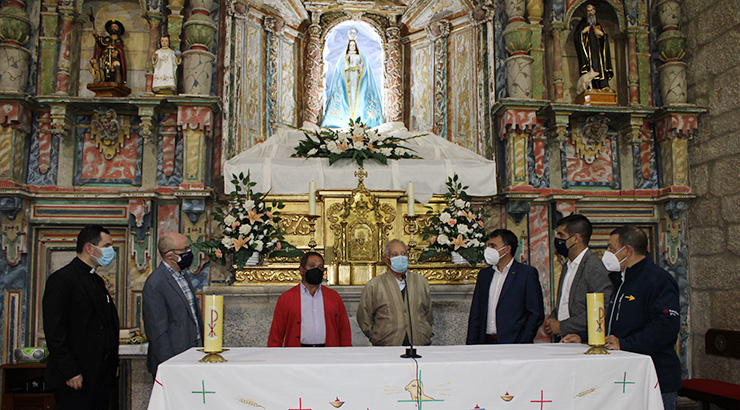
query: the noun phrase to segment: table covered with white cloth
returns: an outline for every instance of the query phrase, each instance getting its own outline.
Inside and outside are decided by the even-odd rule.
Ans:
[[[422,203],[427,203],[433,194],[441,194],[447,192],[445,184],[448,177],[457,174],[462,184],[468,186],[467,194],[482,197],[496,195],[496,177],[495,162],[431,133],[421,137],[410,139],[402,144],[414,150],[422,159],[389,160],[387,166],[373,160],[365,161],[364,168],[368,173],[364,183],[369,190],[405,190],[408,182],[414,182],[416,199]],[[353,189],[358,185],[354,173],[359,167],[353,160],[342,159],[329,166],[328,158],[290,158],[300,140],[306,138],[302,130],[280,126],[276,134],[225,162],[224,167],[224,183],[226,193],[233,190],[232,175],[251,173],[251,181],[257,184],[254,189],[259,192],[269,191],[273,194],[299,194],[308,192],[308,181],[315,181],[319,190]],[[402,123],[386,123],[376,128],[382,133],[402,138],[412,137],[420,133],[407,131]]]
[[[400,358],[405,349],[398,347],[311,348],[233,348],[221,354],[229,362],[209,364],[197,362],[204,354],[193,348],[160,365],[149,404],[149,410],[181,409],[265,409],[269,410],[324,409],[362,410],[417,409],[421,410],[516,409],[564,410],[569,409],[663,409],[660,388],[650,356],[614,350],[610,355],[583,355],[588,346],[577,344],[532,344],[524,345],[436,346],[418,347],[418,353],[424,357],[415,360]]]

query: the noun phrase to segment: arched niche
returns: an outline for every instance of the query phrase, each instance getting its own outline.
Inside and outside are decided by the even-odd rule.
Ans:
[[[371,28],[378,36],[382,50],[382,63],[380,75],[382,79],[378,84],[380,88],[383,100],[385,101],[387,95],[385,77],[386,62],[385,57],[387,42],[385,31],[387,27],[387,18],[382,16],[368,13],[363,14],[359,19],[354,19],[343,12],[329,12],[322,15],[320,21],[321,28],[320,43],[320,48],[323,52],[326,47],[326,42],[329,35],[337,26],[343,23],[354,21],[359,24],[365,24]],[[326,101],[325,74],[327,69],[325,66],[324,56],[322,54],[321,65],[321,69],[316,73],[322,77],[315,80],[314,84],[319,85],[321,97],[321,113],[318,119],[318,124],[322,123]]]
[[[619,105],[628,105],[629,101],[626,29],[626,23],[622,7],[619,2],[611,0],[582,0],[573,4],[566,12],[566,29],[562,35],[565,36],[563,52],[563,63],[566,88],[565,101],[575,102],[577,83],[580,75],[574,41],[575,29],[580,20],[585,14],[585,5],[592,4],[596,9],[597,19],[608,35],[611,52],[611,61],[614,72],[614,76],[609,82],[610,87],[616,91]]]
[[[371,65],[375,81],[381,92],[384,88],[384,72],[385,54],[384,50],[385,36],[379,35],[375,27],[363,21],[346,20],[335,25],[325,33],[323,40],[323,70],[322,74],[323,96],[322,104],[325,108],[336,64],[343,54],[349,40],[349,32],[354,28],[358,29],[357,42],[359,49]]]

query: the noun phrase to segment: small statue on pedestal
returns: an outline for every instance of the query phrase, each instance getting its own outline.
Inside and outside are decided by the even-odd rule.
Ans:
[[[162,36],[160,39],[160,48],[153,53],[152,58],[152,63],[154,70],[152,90],[155,94],[162,95],[173,95],[177,94],[177,67],[181,62],[180,51],[175,51],[170,48],[170,41],[169,36]]]
[[[125,32],[124,26],[118,20],[110,20],[104,25],[108,36],[102,36],[97,33],[94,23],[95,19],[91,12],[89,16],[90,20],[93,24],[93,35],[95,39],[95,44],[92,58],[90,60],[90,71],[93,76],[93,83],[88,84],[87,88],[95,92],[96,96],[126,96],[132,91],[126,85],[127,70],[124,46],[122,37]]]
[[[587,4],[585,15],[576,27],[573,35],[578,59],[580,77],[578,82],[576,102],[580,104],[597,104],[616,105],[616,93],[609,86],[609,80],[615,75],[612,66],[610,48],[608,35],[598,20],[596,14],[596,8],[591,4]]]

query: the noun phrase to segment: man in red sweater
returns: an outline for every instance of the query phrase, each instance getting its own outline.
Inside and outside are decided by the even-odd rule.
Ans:
[[[339,294],[335,291],[321,285],[324,274],[324,261],[322,256],[315,252],[308,252],[301,258],[299,271],[302,279],[298,285],[288,290],[279,297],[275,309],[271,328],[268,340],[268,347],[323,347],[352,346],[350,325],[345,306]]]

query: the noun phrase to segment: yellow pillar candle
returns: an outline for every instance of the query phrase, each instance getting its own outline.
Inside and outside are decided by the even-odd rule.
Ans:
[[[588,344],[592,346],[599,346],[605,344],[605,321],[604,298],[603,293],[587,293],[587,311],[588,333]]]
[[[222,351],[223,343],[223,295],[204,295],[205,299],[204,322],[204,351],[207,353],[217,353]]]

